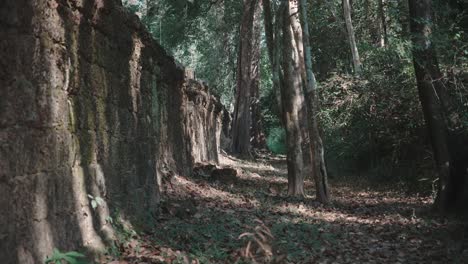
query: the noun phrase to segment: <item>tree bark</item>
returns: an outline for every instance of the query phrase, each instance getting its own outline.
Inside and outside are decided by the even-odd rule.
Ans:
[[[284,83],[282,86],[281,93],[283,105],[283,111],[287,141],[288,183],[288,194],[292,196],[304,196],[304,164],[302,146],[304,144],[300,122],[300,113],[301,109],[304,105],[304,100],[302,90],[301,63],[298,54],[297,46],[292,27],[293,19],[296,19],[297,8],[294,8],[287,0],[281,4],[285,6],[284,10],[283,37],[283,61]]]
[[[352,58],[354,69],[355,74],[358,75],[361,73],[361,63],[359,54],[356,43],[354,29],[352,24],[351,13],[351,8],[349,0],[343,0],[343,4],[344,16],[346,26],[352,55]]]
[[[266,147],[266,141],[263,129],[261,112],[260,101],[260,92],[259,88],[260,78],[259,72],[260,74],[259,66],[260,59],[261,23],[261,13],[262,9],[260,3],[258,3],[255,9],[253,21],[252,36],[252,51],[251,70],[252,74],[251,95],[251,114],[252,118],[251,133],[251,147],[258,149],[262,149]]]
[[[259,71],[258,63],[259,61],[259,56],[253,57],[258,54],[253,51],[257,48],[253,46],[258,43],[253,41],[253,27],[256,10],[259,6],[258,0],[244,0],[242,20],[240,28],[239,44],[237,68],[237,83],[232,130],[232,144],[231,149],[233,153],[242,156],[247,157],[251,157],[250,148],[251,150],[250,137],[250,130],[252,123],[251,106],[252,90],[257,89],[253,86],[258,85]]]
[[[280,101],[282,117],[282,123],[286,130],[288,170],[288,194],[294,196],[304,196],[304,154],[302,148],[305,144],[303,132],[301,125],[305,120],[301,120],[301,113],[305,108],[302,88],[304,82],[302,74],[305,77],[302,47],[302,34],[300,24],[297,15],[297,6],[293,6],[287,1],[282,1],[276,12],[274,24],[270,0],[264,0],[265,30],[269,56],[273,72],[273,81],[274,85],[280,92],[281,97]]]
[[[399,8],[401,14],[398,18],[398,20],[401,26],[401,30],[399,33],[399,37],[404,39],[408,37],[410,33],[410,25],[409,10],[408,1],[401,1],[399,2],[398,3],[398,10]]]
[[[329,203],[330,199],[330,195],[328,185],[328,180],[324,157],[324,150],[321,138],[319,132],[317,118],[316,119],[317,107],[316,86],[316,82],[312,67],[312,58],[308,23],[307,12],[307,5],[306,0],[299,0],[299,7],[303,37],[303,45],[306,76],[306,84],[304,88],[305,99],[307,107],[308,117],[308,129],[310,141],[311,157],[313,166],[312,173],[312,178],[314,179],[316,187],[316,197],[319,202],[324,203]]]
[[[378,0],[378,5],[379,23],[380,47],[384,47],[386,46],[388,42],[387,29],[385,13],[384,4],[384,0]]]
[[[455,201],[452,196],[454,189],[453,178],[451,174],[451,162],[450,151],[448,143],[448,130],[446,117],[444,111],[444,102],[442,101],[445,87],[443,86],[441,73],[438,66],[437,57],[430,35],[432,30],[431,26],[432,20],[431,0],[409,0],[410,24],[413,46],[412,52],[419,96],[427,128],[430,138],[439,179],[438,191],[435,206],[439,211],[444,213],[454,206]]]
[[[281,62],[281,50],[282,44],[281,39],[282,23],[282,17],[284,14],[283,8],[284,10],[284,5],[276,9],[276,15],[275,24],[273,21],[272,9],[270,0],[263,0],[264,20],[265,34],[268,53],[272,71],[272,78],[273,88],[275,93],[279,111],[281,113],[283,112],[282,108],[281,95],[280,91],[281,89],[281,85],[283,82],[283,76],[280,68]],[[284,124],[282,115],[280,118]]]
[[[299,16],[298,2],[294,1],[290,1],[290,8],[292,9],[291,14],[291,24],[294,40],[294,57],[297,57],[299,66],[299,70],[301,78],[301,91],[303,91],[307,81],[305,64],[304,57],[303,33],[302,28],[300,21]],[[309,132],[308,115],[308,111],[307,107],[304,102],[304,105],[300,109],[299,116],[299,120],[301,132],[301,136],[303,140],[302,149],[304,164],[304,175],[311,174],[314,168],[311,150]],[[303,101],[305,102],[304,97],[304,92],[301,95]]]

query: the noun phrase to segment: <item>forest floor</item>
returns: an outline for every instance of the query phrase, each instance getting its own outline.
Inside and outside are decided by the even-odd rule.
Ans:
[[[169,184],[163,199],[161,216],[157,220],[156,227],[152,232],[136,234],[121,247],[120,260],[111,263],[231,263],[263,263],[465,263],[467,258],[460,253],[461,224],[455,220],[444,220],[429,213],[432,198],[406,194],[392,190],[369,189],[366,183],[353,180],[334,179],[330,182],[333,199],[332,205],[323,206],[315,202],[313,196],[297,199],[287,197],[287,174],[285,157],[265,155],[254,162],[241,160],[223,155],[220,166],[230,166],[241,172],[235,180],[227,182],[212,181],[200,175],[191,177],[175,176]],[[313,184],[307,180],[306,191],[313,194]]]

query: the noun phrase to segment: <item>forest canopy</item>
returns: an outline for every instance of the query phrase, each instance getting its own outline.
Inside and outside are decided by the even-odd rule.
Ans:
[[[423,49],[412,44],[411,20],[430,25],[430,39],[440,73],[439,77],[448,97],[449,112],[446,117],[453,143],[461,148],[461,142],[466,142],[468,121],[467,72],[468,59],[467,32],[468,22],[465,2],[456,0],[446,1],[431,1],[430,17],[413,18],[407,1],[370,1],[366,0],[344,1],[325,1],[315,0],[309,2],[306,10],[310,35],[312,67],[317,81],[317,116],[325,146],[325,154],[330,175],[357,174],[366,175],[377,180],[396,181],[404,184],[408,190],[430,192],[437,176],[434,172],[430,140],[427,132],[419,98],[412,49]],[[242,22],[245,17],[242,1],[210,0],[161,0],[157,1],[125,0],[124,5],[139,16],[156,39],[187,67],[194,69],[197,77],[205,80],[230,111],[234,111],[238,73],[237,65],[240,53]],[[276,35],[279,28],[265,29],[265,2],[269,2],[270,18],[274,23],[279,17],[277,11],[282,1],[271,0],[258,4],[259,14],[252,19],[259,20],[260,33],[252,37],[258,38],[259,96],[254,101],[259,106],[258,114],[268,149],[277,153],[287,153],[286,132],[281,123],[281,111],[278,101],[279,91],[275,88],[271,57],[269,59],[268,34]],[[454,150],[456,156],[463,156],[466,150]],[[350,41],[350,25],[353,30]],[[466,160],[466,156],[454,159]]]

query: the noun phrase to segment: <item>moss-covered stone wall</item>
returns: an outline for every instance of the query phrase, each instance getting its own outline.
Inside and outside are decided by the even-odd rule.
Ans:
[[[136,16],[128,14],[117,0],[2,0],[0,6],[0,263],[42,263],[55,247],[64,250],[84,249],[97,252],[104,250],[107,241],[114,239],[114,231],[108,220],[114,210],[118,210],[121,216],[135,222],[149,223],[157,210],[160,195],[161,179],[168,173],[188,174],[196,161],[217,161],[218,157],[221,106],[216,98],[210,95],[205,85],[185,77],[184,71],[146,32]],[[90,202],[98,196],[106,202],[93,209]]]

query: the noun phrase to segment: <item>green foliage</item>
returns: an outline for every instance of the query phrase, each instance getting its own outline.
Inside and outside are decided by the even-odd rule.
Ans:
[[[349,48],[344,21],[342,17],[342,1],[315,1],[309,5],[309,20],[312,52],[313,66],[316,76],[320,80],[324,79],[332,72],[342,72],[351,71],[350,57]]]
[[[323,231],[326,230],[326,226],[322,224],[316,224],[305,221],[301,221],[294,223],[288,222],[280,222],[273,225],[271,229],[272,232],[277,239],[276,243],[282,252],[287,252],[287,259],[293,263],[301,263],[317,256],[321,254],[321,250],[324,245],[323,241],[328,245],[336,243],[336,235]]]
[[[207,219],[201,219],[189,222],[185,221],[174,221],[166,223],[163,227],[156,229],[154,234],[155,238],[155,243],[169,246],[172,248],[180,250],[189,249],[190,255],[200,260],[201,263],[209,263],[222,261],[226,261],[229,256],[228,252],[234,249],[240,248],[243,244],[236,237],[242,232],[243,224],[238,218],[227,215],[216,215],[213,220]]]
[[[137,232],[130,226],[122,221],[121,217],[119,213],[115,213],[116,217],[110,218],[112,219],[110,222],[113,228],[116,232],[117,239],[120,243],[124,243],[127,242],[133,237],[137,235]],[[112,220],[115,219],[117,220]]]
[[[359,78],[351,76],[351,56],[341,13],[342,13],[340,2],[317,2],[310,10],[314,64],[320,84],[319,88],[320,104],[319,118],[323,133],[328,166],[337,175],[356,174],[367,175],[379,180],[384,179],[405,182],[406,186],[415,189],[422,188],[428,192],[432,190],[433,172],[431,152],[417,91],[414,72],[409,27],[409,12],[407,4],[403,1],[384,1],[384,9],[388,41],[385,47],[380,46],[381,29],[377,2],[358,0],[353,2],[353,20],[364,72]],[[466,126],[468,94],[466,87],[467,82],[463,75],[467,68],[467,57],[464,52],[467,48],[467,36],[462,24],[467,14],[454,9],[444,1],[435,1],[435,19],[431,22],[434,27],[431,37],[438,54],[440,66],[447,89],[451,98],[450,104],[456,114],[452,116],[454,129],[463,130]]]
[[[105,202],[101,197],[97,196],[95,197],[90,194],[88,194],[88,197],[90,200],[91,205],[94,211],[98,206],[99,206],[104,204]]]
[[[276,127],[271,129],[270,129],[269,133],[267,137],[267,145],[269,150],[276,154],[285,154],[287,153],[286,140],[286,133],[284,129],[280,127]]]
[[[340,175],[346,168],[354,172],[365,172],[385,178],[407,181],[417,186],[428,181],[418,181],[419,177],[433,179],[428,173],[431,169],[431,158],[414,76],[409,27],[410,20],[408,6],[405,1],[384,1],[384,11],[388,44],[381,48],[382,29],[377,1],[360,0],[352,1],[352,18],[364,71],[360,78],[349,76],[352,72],[351,55],[343,18],[341,1],[323,1],[313,0],[308,10],[312,49],[313,67],[319,82],[319,93],[321,104],[319,115],[329,165],[339,164]],[[176,0],[145,1],[141,0],[125,0],[124,5],[139,16],[152,34],[178,61],[194,70],[197,78],[204,79],[209,85],[212,92],[219,95],[228,109],[233,100],[233,95],[236,85],[236,67],[239,23],[241,19],[242,1]],[[468,125],[468,94],[466,73],[468,66],[468,37],[466,30],[467,13],[454,3],[436,0],[434,4],[434,18],[431,39],[437,50],[440,67],[450,95],[454,100],[449,103],[457,115],[449,116],[454,130],[465,130]],[[271,80],[271,68],[267,53],[264,34],[262,34],[260,67],[261,111],[268,148],[275,153],[286,154],[285,134],[280,121],[280,113],[276,96]],[[93,208],[99,205],[97,199],[91,199]]]
[[[124,3],[128,10],[138,15],[156,40],[180,62],[185,66],[194,70],[197,78],[205,80],[213,93],[219,95],[223,103],[228,106],[233,97],[233,93],[236,83],[236,70],[238,30],[242,5],[242,1],[221,1],[199,0],[195,1],[181,0],[163,0],[159,1],[127,0]]]
[[[66,263],[71,264],[88,264],[88,262],[82,259],[85,258],[85,255],[75,251],[64,252],[60,252],[58,249],[54,248],[52,256],[47,258],[45,261],[45,264],[62,264]]]
[[[115,208],[112,214],[112,216],[108,216],[106,219],[107,224],[110,224],[115,232],[116,241],[108,246],[106,250],[108,255],[115,257],[120,257],[122,253],[119,245],[125,245],[129,243],[132,239],[138,237],[136,230],[128,223],[123,220],[119,210]],[[139,248],[135,248],[136,251]]]
[[[262,50],[260,62],[261,77],[260,82],[260,103],[262,122],[265,135],[267,135],[267,146],[270,151],[277,154],[286,154],[287,150],[286,145],[286,138],[285,132],[280,121],[280,114],[279,104],[276,93],[278,92],[274,90],[272,80],[271,69],[266,47],[262,47]],[[261,43],[265,44],[265,40]]]
[[[236,252],[245,247],[249,238],[248,236],[238,237],[247,232],[254,232],[253,227],[258,224],[251,215],[269,214],[267,210],[260,210],[254,214],[240,215],[236,212],[224,214],[217,211],[213,211],[199,218],[195,217],[188,220],[174,218],[167,222],[162,226],[154,230],[154,243],[166,247],[186,252],[189,257],[197,259],[201,263],[252,263],[241,259],[236,262],[232,259]],[[287,253],[287,259],[292,263],[304,263],[319,253],[324,241],[329,245],[335,244],[335,237],[322,229],[325,226],[315,224],[308,221],[293,221],[285,218],[271,225],[271,232],[274,238],[267,240],[275,250],[274,254]]]
[[[345,75],[334,75],[322,82],[320,92],[322,107],[319,115],[325,136],[328,157],[335,161],[339,161],[347,167],[358,171],[380,169],[374,172],[385,178],[390,178],[395,171],[391,168],[401,166],[407,158],[414,159],[417,152],[424,153],[425,143],[424,125],[414,81],[412,66],[406,41],[402,42],[392,48],[384,49],[369,47],[363,50],[364,57],[368,63],[362,78],[356,78]]]

